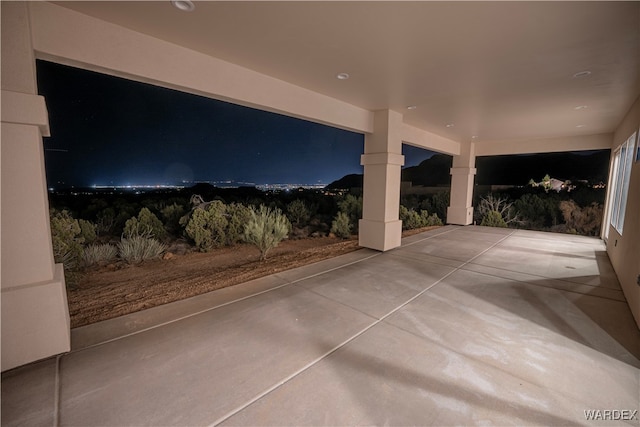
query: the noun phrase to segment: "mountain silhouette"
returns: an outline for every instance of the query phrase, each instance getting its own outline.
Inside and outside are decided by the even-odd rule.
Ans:
[[[328,189],[338,189],[363,188],[363,174],[349,174],[337,180],[332,182],[325,187]]]
[[[564,153],[548,153],[532,155],[518,155],[479,157],[476,162],[478,171],[475,182],[480,185],[501,184],[526,185],[530,179],[539,182],[547,174],[552,178],[575,181],[585,180],[591,183],[606,182],[608,177],[610,150],[600,150],[587,154],[580,154],[568,152]]]
[[[430,158],[421,162],[419,165],[402,169],[402,181],[407,181],[416,186],[429,186],[450,185],[451,179],[450,170],[452,166],[452,156],[441,154],[435,154]]]
[[[532,179],[539,182],[547,173],[551,177],[563,180],[585,180],[591,183],[606,182],[608,177],[610,150],[600,150],[581,154],[568,152],[564,153],[549,153],[530,155],[510,155],[477,157],[476,162],[477,174],[474,182],[479,185],[494,185],[498,184],[515,185],[525,185]],[[402,172],[402,181],[412,182],[413,186],[433,186],[450,185],[451,180],[450,171],[452,164],[452,156],[441,154],[437,154],[415,166],[404,168]],[[327,188],[331,189],[342,188],[361,188],[363,184],[363,174],[349,174],[329,184]]]

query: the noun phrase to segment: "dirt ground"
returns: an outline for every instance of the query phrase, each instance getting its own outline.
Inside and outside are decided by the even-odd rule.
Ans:
[[[245,244],[218,249],[208,253],[193,252],[182,255],[171,254],[162,259],[142,263],[137,265],[113,264],[82,274],[75,285],[68,287],[68,299],[72,328],[90,324],[230,286],[275,273],[309,264],[360,249],[356,239],[346,240],[328,237],[291,240],[286,240],[270,252],[267,260],[259,261],[259,251],[253,246]],[[405,236],[425,231],[434,227],[423,229],[404,232]]]

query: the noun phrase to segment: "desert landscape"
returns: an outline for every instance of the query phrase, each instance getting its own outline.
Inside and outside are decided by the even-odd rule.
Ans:
[[[313,263],[360,249],[356,236],[350,239],[327,237],[285,240],[271,252],[268,259],[261,261],[259,252],[253,245],[243,244],[220,248],[208,253],[190,252],[181,255],[168,252],[161,259],[146,261],[140,264],[114,263],[84,272],[73,286],[69,286],[67,292],[72,328],[83,326],[205,293],[290,269]],[[427,227],[403,232],[403,237],[429,230],[436,227]]]

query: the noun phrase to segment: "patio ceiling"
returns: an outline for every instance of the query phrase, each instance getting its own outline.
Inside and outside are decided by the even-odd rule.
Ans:
[[[60,2],[56,4],[219,58],[369,110],[390,109],[403,112],[405,122],[460,142],[469,141],[475,135],[479,141],[544,138],[612,133],[640,92],[640,2],[243,2],[196,2],[194,12],[180,12],[168,2],[92,2]],[[349,80],[336,79],[337,73],[349,73]],[[583,71],[591,71],[587,76],[573,76]]]

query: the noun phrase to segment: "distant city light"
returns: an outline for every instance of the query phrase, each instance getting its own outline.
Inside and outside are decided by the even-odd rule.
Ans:
[[[300,189],[315,190],[320,190],[325,188],[327,184],[321,183],[269,183],[257,184],[253,182],[235,181],[231,180],[217,181],[188,181],[184,180],[179,184],[92,184],[89,188],[100,191],[107,190],[134,191],[137,195],[142,191],[159,190],[182,189],[194,186],[198,184],[209,184],[215,187],[222,188],[254,187],[259,190],[267,192],[291,191]],[[50,187],[48,191],[55,192],[56,188]]]

